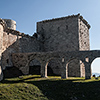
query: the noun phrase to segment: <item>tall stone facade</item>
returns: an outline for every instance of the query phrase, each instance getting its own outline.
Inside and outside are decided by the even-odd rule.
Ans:
[[[25,35],[24,33],[20,33],[19,31],[16,31],[16,22],[12,20],[6,19],[0,19],[0,45],[1,63],[2,69],[5,70],[7,66],[8,67],[9,67],[13,66],[12,59],[11,60],[12,53],[24,53],[37,52],[41,52],[60,51],[73,51],[88,50],[90,49],[89,40],[89,30],[90,26],[87,22],[87,21],[83,19],[83,17],[78,14],[79,15],[74,15],[65,17],[48,20],[42,21],[37,23],[37,33],[36,33],[32,36]],[[69,60],[69,65],[67,66],[69,74],[69,76],[84,76],[85,74],[84,64],[78,59],[74,58],[70,62]],[[52,60],[52,58],[49,64],[49,65],[55,74],[61,75],[61,65],[60,67],[56,60]]]
[[[44,52],[55,51],[75,51],[84,50],[88,50],[90,49],[89,40],[89,31],[90,25],[85,21],[87,20],[84,20],[82,16],[78,15],[75,15],[71,16],[65,17],[53,19],[52,20],[48,20],[40,22],[37,23],[37,30],[38,34],[40,34],[42,38],[43,44],[42,49]],[[75,59],[71,61],[70,62],[68,66],[68,68],[69,76],[84,76],[84,70],[85,72],[83,64],[82,65],[78,59]],[[53,70],[56,74],[60,74],[61,70],[60,72],[60,67],[56,62],[58,61],[52,62],[52,60],[50,66],[54,68],[51,68],[55,70]],[[83,74],[80,73],[83,72]]]
[[[90,46],[89,37],[89,32],[90,24],[89,26],[85,20],[84,20],[82,16],[78,19],[79,29],[78,28],[79,39],[79,50],[81,51],[86,50],[90,50]],[[80,60],[80,70],[81,74],[80,72],[81,76],[83,76],[84,78],[85,74],[85,69],[84,65]]]

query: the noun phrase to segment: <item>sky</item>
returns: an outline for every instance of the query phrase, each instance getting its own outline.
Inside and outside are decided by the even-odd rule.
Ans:
[[[17,26],[17,30],[26,34],[33,35],[36,30],[36,23],[40,21],[55,18],[62,17],[66,16],[80,13],[83,17],[85,19],[86,19],[91,26],[90,31],[90,49],[93,50],[100,50],[100,31],[99,33],[100,27],[100,0],[0,0],[0,18],[7,19],[11,19],[16,21]],[[94,61],[92,65],[93,71],[94,72],[99,72],[100,74],[100,64],[97,63],[100,63],[100,59],[99,61],[98,59]],[[95,65],[94,63],[95,61]]]

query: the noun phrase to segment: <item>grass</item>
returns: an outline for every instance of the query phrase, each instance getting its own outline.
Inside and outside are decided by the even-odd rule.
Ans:
[[[0,84],[0,100],[100,100],[100,94],[99,96],[100,90],[100,81],[99,77],[98,79],[93,78],[89,80],[85,80],[84,78],[73,78],[73,77],[66,79],[61,79],[61,77],[55,76],[50,76],[47,78],[42,78],[38,75],[29,75],[25,76],[21,76],[16,78],[7,78],[3,80]]]

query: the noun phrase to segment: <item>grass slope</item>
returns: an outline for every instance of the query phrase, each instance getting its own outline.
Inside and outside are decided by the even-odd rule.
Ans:
[[[39,78],[41,77],[38,75],[30,75],[26,76],[22,76],[18,78],[7,78],[0,83],[0,100],[100,100],[100,94],[99,96],[100,90],[100,79],[96,79],[92,78],[91,80],[86,80],[83,78],[77,78],[61,79],[60,77],[56,76],[58,77]]]

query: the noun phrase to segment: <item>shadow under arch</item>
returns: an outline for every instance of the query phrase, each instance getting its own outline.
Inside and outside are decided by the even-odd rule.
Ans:
[[[28,64],[29,68],[29,74],[36,75],[40,75],[41,73],[41,61],[39,59],[35,58],[33,59],[31,59]]]
[[[46,63],[47,75],[50,76],[48,75],[52,76],[56,75],[57,76],[61,76],[61,67],[62,69],[61,59],[59,58],[54,58],[53,57],[49,58],[46,62],[48,63]]]
[[[91,74],[96,76],[100,76],[100,57],[96,57],[96,59],[95,57],[91,64]]]
[[[68,77],[85,77],[85,66],[82,60],[83,59],[81,59],[77,57],[72,57],[74,58],[70,58],[67,62],[66,67],[68,75]]]

